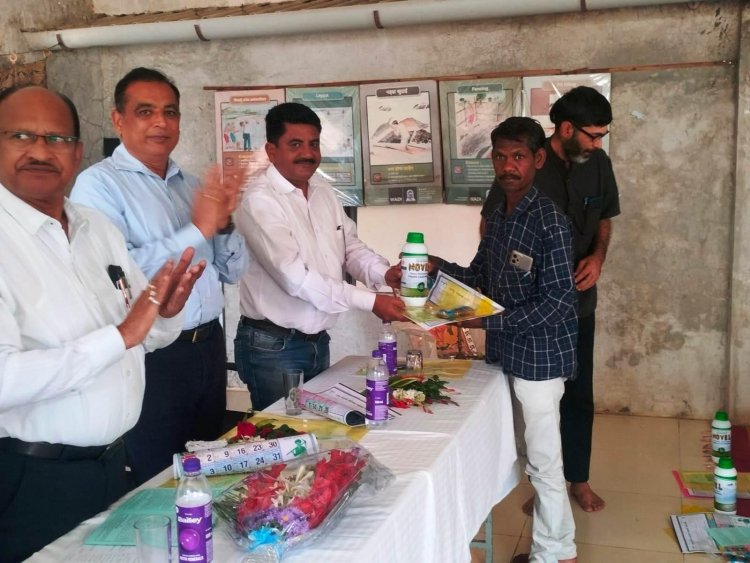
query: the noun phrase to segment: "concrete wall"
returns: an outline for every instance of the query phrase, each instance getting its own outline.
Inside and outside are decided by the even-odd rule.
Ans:
[[[745,380],[736,378],[736,394],[729,398],[729,315],[749,317],[750,305],[746,297],[735,314],[730,307],[730,282],[748,285],[746,270],[733,271],[736,242],[733,237],[735,175],[739,154],[747,164],[748,132],[747,115],[738,138],[738,83],[736,66],[713,66],[654,72],[618,72],[613,75],[612,99],[615,119],[610,150],[620,185],[622,216],[615,220],[612,246],[600,287],[596,364],[598,410],[652,415],[709,418],[716,408],[735,403]],[[70,95],[82,110],[88,163],[99,159],[102,136],[112,134],[108,113],[114,84],[131,66],[156,66],[175,78],[183,94],[182,140],[174,156],[187,168],[198,172],[214,159],[213,96],[202,87],[221,84],[273,85],[456,75],[513,70],[555,68],[563,70],[739,59],[741,30],[749,25],[739,2],[729,1],[649,8],[352,33],[314,34],[254,40],[86,50],[55,54],[48,63],[48,83]],[[478,208],[435,205],[417,208],[368,208],[360,210],[360,238],[390,258],[396,257],[405,229],[425,225],[431,251],[466,263],[476,249]],[[365,352],[372,341],[348,337],[349,328],[334,333],[336,353]],[[747,108],[747,76],[742,77],[741,98]],[[744,31],[744,69],[747,74],[748,32]],[[744,408],[734,418],[750,417],[750,410]],[[342,326],[352,327],[353,321],[342,320]],[[744,176],[744,193],[750,189]]]

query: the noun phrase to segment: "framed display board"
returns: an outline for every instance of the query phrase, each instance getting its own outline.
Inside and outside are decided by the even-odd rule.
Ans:
[[[342,204],[346,206],[363,206],[362,157],[359,97],[359,86],[342,86],[336,87],[302,88],[287,88],[286,93],[286,101],[302,103],[313,109],[320,119],[322,127],[321,136],[321,163],[317,173],[322,175],[332,186]]]
[[[444,164],[444,177],[447,203],[482,204],[495,176],[491,158],[491,145],[490,132],[501,122],[512,115],[520,115],[522,109],[521,78],[498,78],[461,81],[443,81],[439,83]]]
[[[578,86],[588,86],[596,89],[609,100],[611,91],[611,74],[606,73],[541,76],[523,77],[523,115],[535,118],[542,124],[548,137],[554,132],[554,125],[549,118],[549,112],[553,104],[567,92]],[[609,153],[609,135],[602,140],[602,148]]]
[[[223,174],[239,169],[249,169],[249,181],[264,171],[268,165],[268,159],[265,150],[265,115],[273,107],[284,101],[284,90],[280,89],[263,90],[221,91],[215,92],[217,159],[221,166]]]
[[[433,81],[416,81],[412,82],[369,84],[360,86],[365,201],[367,205],[442,203],[442,177],[439,117],[437,97],[437,83]]]

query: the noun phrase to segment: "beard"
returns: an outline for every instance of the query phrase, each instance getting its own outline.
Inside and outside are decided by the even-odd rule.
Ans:
[[[590,159],[592,152],[583,148],[575,135],[567,140],[562,139],[562,148],[568,160],[578,164],[582,164],[586,162]]]

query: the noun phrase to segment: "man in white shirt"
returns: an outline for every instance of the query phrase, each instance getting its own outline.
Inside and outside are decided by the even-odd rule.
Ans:
[[[242,314],[235,341],[235,357],[240,377],[248,385],[254,410],[263,409],[283,395],[281,372],[286,369],[302,369],[307,381],[327,368],[330,362],[328,329],[333,327],[339,313],[354,309],[371,311],[384,320],[403,320],[404,305],[397,297],[372,292],[346,283],[345,272],[371,288],[386,284],[396,287],[398,268],[389,269],[387,260],[373,252],[357,236],[355,223],[347,217],[331,186],[315,172],[320,164],[320,119],[309,107],[296,103],[285,103],[272,108],[266,116],[266,149],[271,166],[247,188],[235,216],[238,231],[244,235],[251,260],[240,284],[240,310]]]
[[[128,490],[121,436],[137,422],[144,393],[144,352],[169,344],[179,334],[182,321],[181,308],[206,263],[188,268],[194,250],[186,251],[177,267],[170,260],[148,281],[128,255],[126,244],[118,230],[100,213],[71,204],[64,195],[82,159],[78,115],[69,99],[42,88],[30,87],[0,93],[0,477],[0,558],[4,562],[18,562],[103,509]]]
[[[183,451],[187,440],[211,440],[219,437],[226,406],[226,352],[223,328],[218,320],[223,310],[222,282],[237,283],[247,263],[243,238],[227,226],[238,199],[242,178],[227,178],[222,184],[217,169],[208,173],[202,183],[179,167],[170,157],[179,140],[180,124],[179,90],[167,77],[155,69],[135,68],[116,84],[112,122],[122,141],[111,156],[81,172],[71,193],[71,200],[97,209],[107,215],[124,236],[133,259],[148,276],[169,257],[176,257],[185,246],[194,246],[197,257],[207,260],[206,269],[186,305],[183,332],[173,344],[146,356],[147,386],[141,417],[134,429],[125,436],[125,444],[135,484],[142,483],[171,463],[172,454]]]

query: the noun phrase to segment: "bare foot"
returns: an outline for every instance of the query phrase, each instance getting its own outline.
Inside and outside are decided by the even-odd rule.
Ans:
[[[602,510],[606,504],[604,500],[595,493],[592,490],[588,482],[583,483],[571,483],[570,490],[571,495],[575,498],[581,508],[586,512],[596,512]]]
[[[533,516],[533,513],[535,496],[531,496],[522,506],[522,511],[525,515],[529,516]]]

